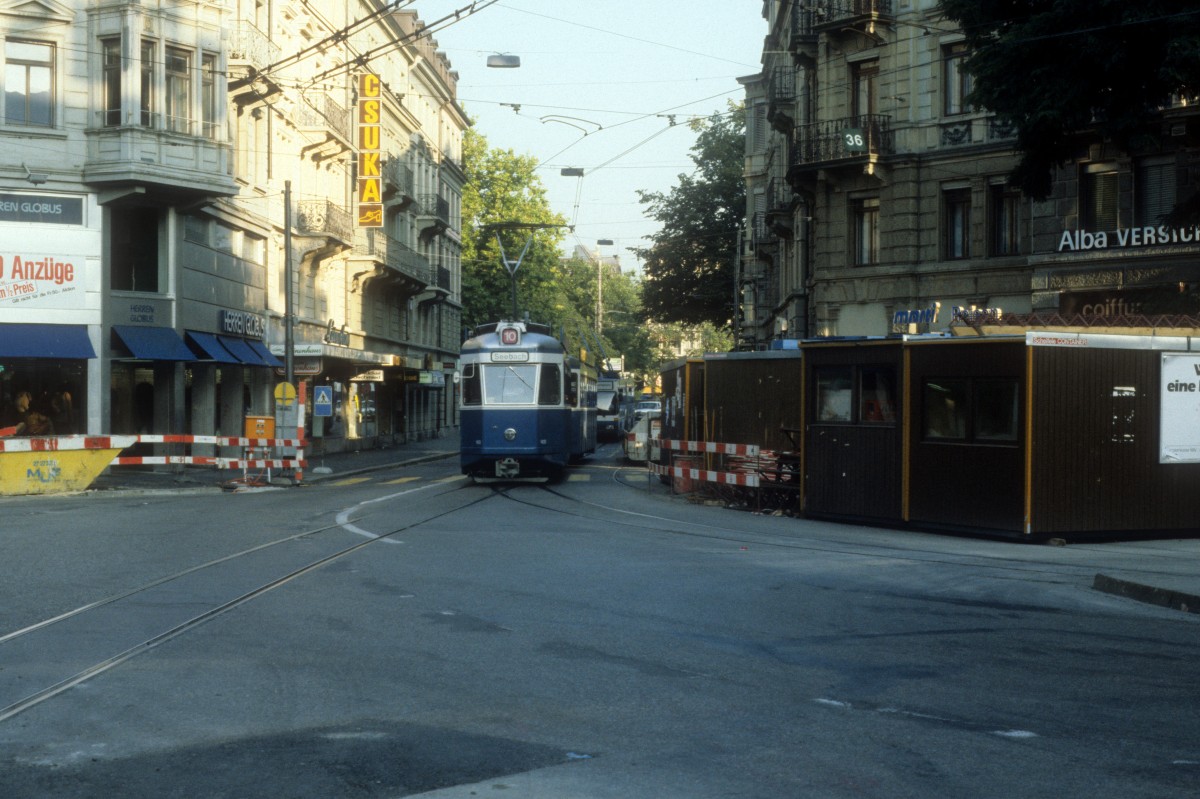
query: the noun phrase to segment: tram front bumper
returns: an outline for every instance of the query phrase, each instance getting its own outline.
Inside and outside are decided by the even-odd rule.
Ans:
[[[495,461],[495,475],[497,478],[508,479],[515,478],[520,476],[520,463],[514,458],[509,457]]]

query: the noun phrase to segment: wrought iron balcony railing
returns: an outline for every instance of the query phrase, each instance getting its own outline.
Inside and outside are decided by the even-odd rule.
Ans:
[[[446,225],[449,225],[450,208],[448,199],[438,194],[423,194],[420,199],[420,214],[423,216],[432,217],[436,220]]]
[[[360,229],[357,245],[358,250],[380,262],[397,275],[405,277],[415,284],[417,290],[423,288],[433,280],[434,274],[428,259],[395,238],[379,229]]]
[[[298,232],[309,235],[323,235],[350,244],[354,239],[354,228],[352,216],[348,211],[326,200],[298,201],[295,208],[295,227]]]
[[[830,120],[799,126],[794,129],[791,144],[790,162],[793,168],[824,165],[843,161],[853,163],[873,159],[879,156],[892,154],[894,150],[893,137],[890,127],[890,117],[882,115],[861,115],[835,120]]]
[[[229,61],[234,62],[244,62],[259,70],[279,60],[281,51],[279,45],[271,41],[267,35],[250,21],[239,20],[234,25],[230,38]]]
[[[307,103],[299,103],[299,123],[302,127],[311,128],[328,128],[346,141],[353,141],[350,118],[346,109],[326,94],[306,97]]]
[[[394,187],[401,196],[414,197],[414,170],[404,162],[401,157],[388,154],[383,165],[383,174],[384,182]]]
[[[853,27],[861,23],[892,19],[894,15],[892,0],[809,0],[802,4],[810,8],[812,30],[816,31],[833,27]]]

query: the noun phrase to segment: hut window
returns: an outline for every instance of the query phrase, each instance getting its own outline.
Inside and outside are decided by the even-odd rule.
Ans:
[[[982,441],[1015,441],[1018,437],[1018,386],[1016,380],[980,380],[975,383],[975,439]]]
[[[817,394],[816,401],[818,423],[878,424],[895,424],[896,418],[895,369],[891,367],[841,366],[816,369]]]
[[[923,394],[923,422],[922,426],[924,437],[928,439],[948,439],[961,440],[966,438],[969,388],[967,379],[940,379],[925,382]]]
[[[1015,379],[942,378],[927,380],[923,385],[922,430],[924,439],[964,442],[989,443],[1016,442],[1019,437],[1019,381]]]
[[[860,373],[860,421],[866,423],[895,424],[895,381],[894,370],[889,368],[863,368]]]
[[[852,400],[852,369],[849,367],[819,368],[816,373],[818,422],[850,422],[853,405]]]

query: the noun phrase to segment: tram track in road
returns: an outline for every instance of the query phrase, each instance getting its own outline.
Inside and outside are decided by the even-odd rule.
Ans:
[[[341,544],[315,557],[307,554],[296,562],[280,565],[280,557],[252,569],[250,575],[235,574],[251,559],[271,552],[282,545],[315,540],[320,534],[345,530],[345,519],[276,539],[156,579],[114,595],[81,606],[0,636],[0,724],[81,684],[192,631],[225,614],[321,568],[384,541],[493,498],[494,491],[478,497],[464,491],[464,500],[350,545]],[[127,624],[122,620],[158,608],[191,607],[201,603],[205,606],[200,612],[185,611],[188,616],[159,623],[151,634],[141,633],[118,643]],[[233,582],[234,576],[249,584],[224,590],[224,596],[198,600],[192,593],[221,593],[222,581],[211,576],[223,567],[231,571],[222,577]],[[63,667],[57,662],[46,662],[46,653],[70,651],[73,665]],[[74,647],[84,640],[101,642],[92,644],[93,649],[108,648],[107,652],[76,653]],[[183,586],[190,577],[206,576],[203,591],[195,585]],[[460,493],[463,487],[458,487],[437,497]],[[167,592],[156,598],[156,592]]]
[[[673,517],[639,512],[575,497],[549,485],[535,485],[537,490],[576,505],[595,509],[598,513],[592,515],[540,504],[529,499],[513,496],[506,490],[499,492],[508,500],[545,510],[652,532],[667,536],[684,537],[740,546],[768,547],[774,549],[856,557],[885,557],[892,560],[923,565],[940,565],[985,569],[997,579],[1040,580],[1053,583],[1090,583],[1097,569],[1091,563],[1078,565],[1048,563],[998,553],[980,551],[958,554],[922,546],[918,541],[927,534],[899,532],[895,535],[913,537],[913,542],[892,544],[867,541],[847,541],[805,532],[802,536],[771,532],[751,534],[727,526],[688,521]],[[995,542],[998,548],[1014,547],[1027,551],[1023,542]],[[617,483],[634,491],[640,487],[620,481],[618,470]],[[788,520],[798,524],[803,521]]]

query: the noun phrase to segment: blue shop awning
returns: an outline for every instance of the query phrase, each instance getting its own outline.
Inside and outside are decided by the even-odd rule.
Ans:
[[[202,360],[233,364],[241,362],[235,357],[218,341],[218,337],[214,334],[192,331],[187,331],[186,335],[196,350],[203,354]]]
[[[258,354],[267,365],[280,368],[284,367],[285,363],[271,353],[267,347],[262,342],[254,340],[246,340],[247,345]]]
[[[112,329],[134,358],[144,360],[179,361],[193,361],[197,359],[177,332],[173,328],[146,326],[113,325]]]
[[[0,324],[0,357],[17,358],[44,358],[89,359],[97,357],[88,337],[86,325],[31,324]]]
[[[267,366],[268,364],[256,353],[250,347],[247,341],[243,339],[224,336],[217,336],[220,343],[235,357],[243,364],[253,366]]]

